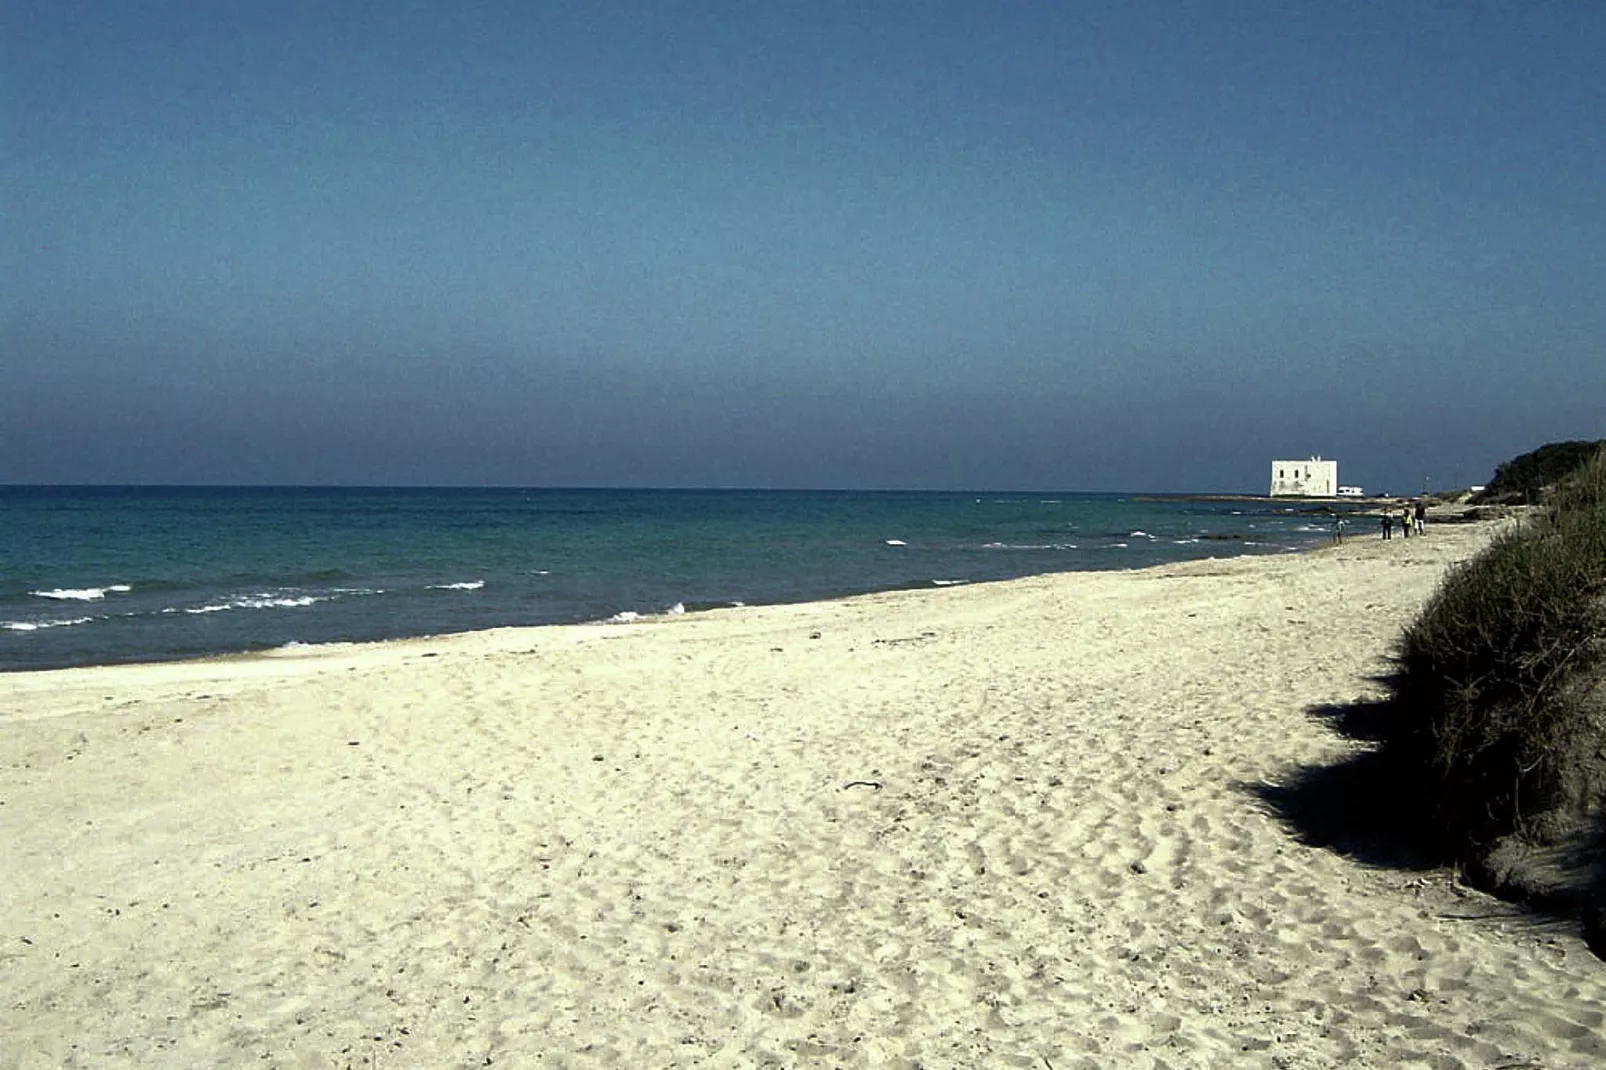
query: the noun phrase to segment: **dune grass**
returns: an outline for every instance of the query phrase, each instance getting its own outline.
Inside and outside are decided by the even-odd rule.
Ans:
[[[1400,640],[1393,686],[1395,714],[1383,739],[1384,749],[1421,775],[1434,822],[1453,851],[1479,850],[1505,835],[1519,832],[1544,842],[1552,824],[1586,814],[1606,796],[1606,695],[1602,671],[1606,666],[1606,449],[1601,449],[1559,484],[1540,511],[1452,573]]]

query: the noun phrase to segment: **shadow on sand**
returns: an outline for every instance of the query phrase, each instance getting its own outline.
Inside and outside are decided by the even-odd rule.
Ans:
[[[1282,783],[1245,784],[1245,791],[1259,799],[1305,844],[1331,850],[1369,866],[1418,872],[1454,865],[1471,884],[1504,899],[1526,905],[1530,923],[1542,926],[1569,917],[1582,921],[1584,939],[1597,956],[1606,956],[1606,820],[1543,847],[1516,836],[1459,858],[1434,820],[1436,805],[1421,774],[1387,748],[1373,746],[1329,765],[1302,766]],[[1347,738],[1377,744],[1383,741],[1388,720],[1399,717],[1391,699],[1312,707],[1306,712]]]
[[[1334,764],[1303,766],[1281,783],[1246,784],[1246,790],[1267,805],[1303,844],[1329,849],[1368,865],[1409,870],[1426,870],[1453,862],[1426,819],[1432,807],[1414,787],[1420,780],[1384,749],[1363,750]],[[1384,722],[1391,716],[1392,704],[1387,700],[1312,707],[1306,712],[1347,738],[1375,743],[1382,739]]]

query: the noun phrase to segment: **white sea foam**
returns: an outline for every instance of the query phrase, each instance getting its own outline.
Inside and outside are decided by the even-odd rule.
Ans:
[[[330,600],[329,598],[306,595],[290,597],[264,594],[183,609],[186,614],[195,615],[241,609],[299,608]]]
[[[1078,545],[1069,543],[1032,544],[1009,544],[1001,542],[992,542],[983,544],[982,549],[997,550],[1026,551],[1055,551],[1074,550],[1078,549]]]
[[[0,629],[6,630],[28,632],[53,628],[72,626],[91,622],[100,618],[92,617],[81,617],[72,619],[56,620],[26,621],[18,621],[0,622]]]
[[[114,584],[104,587],[97,587],[78,589],[61,588],[49,590],[40,590],[31,592],[34,596],[58,600],[93,601],[103,600],[108,593],[126,593],[133,589],[129,584]]]
[[[270,597],[242,600],[241,608],[279,608],[302,607],[329,600],[329,598],[307,595],[294,597]]]
[[[1156,537],[1147,532],[1142,530],[1135,530],[1129,533],[1129,537],[1140,537],[1152,539]]]
[[[885,539],[885,545],[895,547],[900,547],[907,546],[907,544],[904,540],[898,539]]]
[[[597,622],[601,624],[624,624],[631,623],[655,616],[677,616],[686,614],[687,610],[683,602],[676,602],[662,611],[658,614],[644,614],[638,611],[626,610],[618,612]],[[742,603],[733,603],[734,606]]]
[[[961,579],[934,579],[932,582],[934,586],[942,587],[960,585],[965,585],[968,581]]]
[[[439,590],[479,590],[485,586],[485,580],[477,580],[435,585],[426,585],[426,589]]]

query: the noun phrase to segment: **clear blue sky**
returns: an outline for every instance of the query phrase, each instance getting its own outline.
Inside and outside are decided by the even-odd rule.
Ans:
[[[9,2],[1,15],[0,482],[329,483],[1263,491],[1272,457],[1337,456],[1342,480],[1395,491],[1483,481],[1497,461],[1555,439],[1606,436],[1606,4],[1576,0],[1325,2],[585,2]]]

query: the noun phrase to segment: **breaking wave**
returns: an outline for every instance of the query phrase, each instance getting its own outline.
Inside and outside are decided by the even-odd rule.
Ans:
[[[49,590],[38,590],[30,592],[34,596],[55,600],[96,601],[104,599],[108,593],[125,593],[133,590],[130,584],[114,584],[103,587],[93,587],[76,589],[60,588]]]
[[[330,600],[335,596],[318,596],[310,595],[288,596],[257,595],[182,609],[183,613],[195,615],[241,609],[299,608]],[[174,607],[162,611],[166,613],[178,612]]]
[[[65,627],[89,623],[100,618],[92,617],[81,617],[72,619],[27,621],[14,621],[0,622],[0,630],[28,632],[61,627]]]

